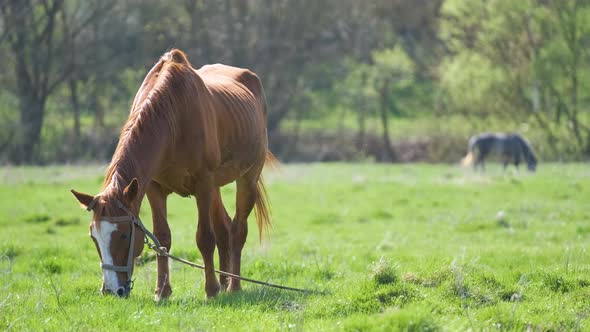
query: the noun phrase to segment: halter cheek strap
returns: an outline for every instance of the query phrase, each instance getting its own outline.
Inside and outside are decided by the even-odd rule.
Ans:
[[[130,244],[128,254],[127,264],[124,266],[118,266],[110,264],[101,263],[101,268],[104,270],[109,270],[117,272],[123,272],[127,274],[127,278],[126,289],[131,290],[133,285],[132,277],[134,258],[135,227],[135,222],[133,216],[123,216],[121,217],[115,217],[103,218],[107,221],[116,223],[130,221],[131,233]]]
[[[130,244],[128,254],[127,264],[123,266],[101,263],[101,268],[104,270],[108,270],[125,273],[127,274],[127,280],[125,288],[129,291],[133,288],[133,282],[132,278],[134,257],[135,228],[137,227],[144,232],[144,242],[149,244],[148,238],[152,240],[156,246],[158,254],[166,252],[166,248],[162,247],[157,238],[144,226],[139,217],[135,216],[131,210],[117,199],[114,203],[127,214],[126,216],[108,217],[103,217],[100,219],[113,223],[129,222],[131,227]],[[96,196],[88,205],[87,210],[91,211],[94,207],[100,196]]]

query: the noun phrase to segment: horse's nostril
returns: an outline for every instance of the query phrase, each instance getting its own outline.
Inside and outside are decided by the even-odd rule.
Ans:
[[[119,287],[116,293],[116,294],[121,297],[122,296],[125,294],[125,291],[123,287]]]

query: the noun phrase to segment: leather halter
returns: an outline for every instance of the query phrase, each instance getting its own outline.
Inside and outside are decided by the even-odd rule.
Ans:
[[[130,222],[131,232],[130,245],[128,255],[127,264],[123,266],[119,265],[106,264],[101,261],[101,268],[104,270],[109,270],[117,272],[122,272],[127,274],[127,280],[125,285],[126,293],[128,293],[133,287],[132,272],[133,274],[134,256],[135,228],[137,227],[144,232],[144,242],[148,244],[148,237],[152,239],[158,249],[166,251],[166,248],[161,247],[160,243],[154,235],[146,229],[139,217],[134,215],[132,211],[120,201],[116,198],[115,202],[118,208],[122,209],[127,214],[126,216],[108,217],[101,217],[102,220],[114,223]],[[88,204],[87,209],[89,211],[93,210],[94,207],[100,196],[95,196],[92,201]]]

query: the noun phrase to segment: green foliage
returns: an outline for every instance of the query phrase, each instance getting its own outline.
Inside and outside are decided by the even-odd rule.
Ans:
[[[171,262],[172,297],[164,303],[153,303],[153,290],[156,280],[155,255],[145,249],[135,269],[136,285],[128,300],[99,295],[100,272],[97,250],[88,236],[89,213],[81,208],[68,190],[72,188],[94,194],[99,188],[104,166],[0,167],[0,327],[9,330],[179,330],[264,330],[429,331],[450,330],[588,330],[590,284],[587,221],[590,215],[585,207],[590,188],[587,164],[541,164],[536,174],[512,171],[503,172],[499,166],[492,166],[483,174],[451,166],[425,165],[336,164],[289,165],[264,173],[273,208],[273,232],[261,245],[251,236],[244,250],[242,271],[245,276],[277,283],[327,291],[323,294],[307,295],[276,290],[245,283],[241,294],[222,294],[213,300],[205,300],[203,272]],[[200,255],[194,242],[196,211],[194,200],[171,195],[168,207],[174,254],[199,262]],[[235,207],[235,188],[229,185],[221,191],[231,216]],[[149,207],[144,201],[141,217],[151,229]],[[508,227],[498,224],[499,211],[503,211]]]
[[[476,53],[467,51],[459,54],[455,57],[446,59],[441,65],[441,74],[440,89],[441,100],[447,107],[464,114],[471,114],[495,112],[502,112],[497,108],[502,104],[492,100],[498,96],[495,93],[496,89],[504,83],[502,72],[498,69],[487,59]]]
[[[374,65],[374,75],[376,79],[383,77],[388,77],[392,76],[402,84],[406,83],[406,81],[414,75],[415,66],[411,59],[401,47],[398,46],[391,49],[386,49],[375,51],[372,56]]]

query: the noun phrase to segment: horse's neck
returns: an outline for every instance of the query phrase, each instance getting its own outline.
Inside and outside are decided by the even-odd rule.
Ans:
[[[124,144],[121,157],[114,166],[114,173],[118,174],[111,179],[111,187],[124,188],[135,178],[137,179],[139,186],[138,198],[140,203],[143,198],[152,179],[159,169],[164,156],[166,147],[169,142],[165,138],[170,136],[165,132],[159,137],[145,133]]]

